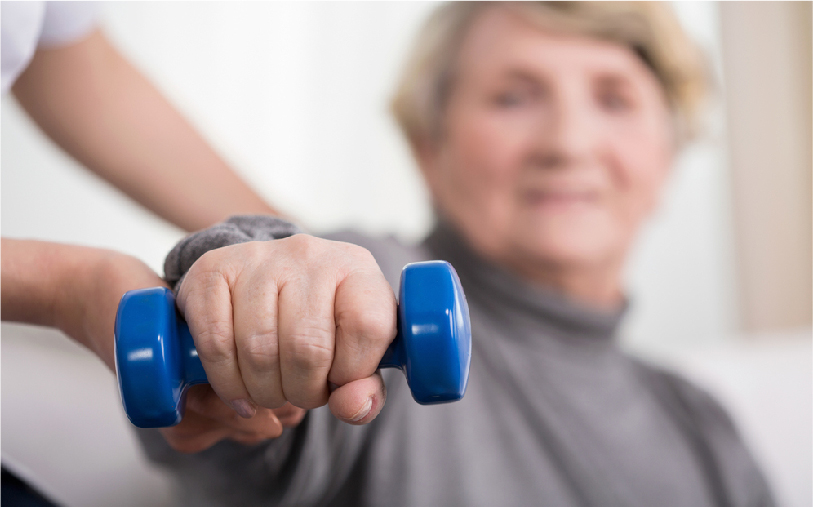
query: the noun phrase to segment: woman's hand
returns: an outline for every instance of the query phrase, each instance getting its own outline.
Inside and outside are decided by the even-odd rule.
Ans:
[[[257,419],[261,427],[270,417],[268,410],[291,405],[305,410],[328,404],[334,415],[351,424],[364,424],[374,419],[385,403],[385,387],[376,367],[396,333],[396,302],[391,289],[370,253],[360,247],[299,234],[288,238],[272,241],[243,243],[209,251],[198,259],[185,276],[178,293],[177,302],[188,323],[200,358],[214,393],[246,421]],[[188,406],[195,411],[199,408],[224,425],[236,424],[239,420],[231,411],[225,411],[210,394],[200,394],[200,398]]]

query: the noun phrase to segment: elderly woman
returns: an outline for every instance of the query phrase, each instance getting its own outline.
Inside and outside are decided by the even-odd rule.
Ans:
[[[440,7],[425,25],[394,99],[394,109],[433,196],[438,225],[420,246],[344,232],[317,238],[296,232],[291,224],[267,217],[239,217],[186,239],[171,253],[166,265],[168,281],[178,285],[178,306],[188,320],[212,387],[199,387],[189,395],[187,417],[175,428],[140,432],[151,458],[174,468],[187,505],[410,505],[765,506],[773,503],[766,483],[726,414],[710,397],[682,380],[625,355],[613,338],[626,308],[621,273],[635,235],[657,203],[676,151],[692,133],[704,87],[700,60],[665,4],[569,3],[477,4],[453,3]],[[448,260],[456,267],[468,298],[473,332],[471,376],[467,396],[459,403],[429,407],[415,405],[401,376],[375,370],[395,332],[395,302],[391,288],[405,262],[437,258]]]

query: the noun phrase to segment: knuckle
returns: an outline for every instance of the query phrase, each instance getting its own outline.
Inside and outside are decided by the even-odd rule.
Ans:
[[[193,267],[205,271],[213,271],[217,265],[220,257],[221,253],[218,249],[212,249],[214,250],[209,250],[204,253],[194,262]]]
[[[295,406],[304,410],[313,410],[327,404],[328,400],[327,394],[322,392],[316,392],[297,398],[293,403]]]
[[[221,363],[232,359],[234,352],[234,344],[231,331],[231,324],[227,322],[214,321],[207,323],[206,328],[198,332],[195,338],[195,343],[199,356],[204,360],[214,363]]]
[[[279,377],[261,379],[253,378],[249,381],[246,381],[246,388],[252,400],[260,407],[267,409],[274,409],[283,406],[288,401],[285,397]]]
[[[205,280],[219,275],[221,260],[221,252],[216,249],[206,252],[197,259],[190,268],[188,272],[187,279],[194,280]]]
[[[295,257],[301,259],[309,259],[315,256],[320,250],[321,252],[325,240],[305,234],[297,234],[278,241],[284,242],[284,246],[288,248]]]
[[[291,337],[291,361],[294,367],[298,369],[304,369],[327,368],[332,364],[333,354],[332,339],[324,339],[333,332],[315,325],[301,327],[294,332]]]
[[[178,292],[178,296],[179,300],[195,300],[199,302],[204,302],[211,303],[209,295],[217,292],[217,288],[225,281],[225,274],[212,264],[214,263],[206,260],[202,257],[189,269],[180,286]]]
[[[380,341],[388,343],[392,338],[395,332],[395,317],[394,312],[389,312],[384,310],[372,311],[371,310],[361,311],[343,312],[337,320],[340,328],[345,332],[358,338],[376,342]]]
[[[371,265],[378,266],[371,252],[365,248],[360,246],[348,243],[342,243],[347,257],[353,261],[354,263],[366,266]]]
[[[287,401],[284,396],[280,387],[273,390],[273,391],[267,388],[259,389],[253,389],[249,388],[249,393],[254,401],[261,407],[269,409],[274,409],[284,405]]]
[[[257,371],[265,371],[276,368],[279,363],[279,352],[276,344],[277,336],[277,329],[269,329],[261,331],[250,333],[241,340],[240,357],[245,363],[248,368]]]
[[[245,382],[246,388],[252,400],[259,406],[265,409],[274,409],[285,405],[287,401],[281,385],[281,378],[276,374],[269,374],[267,373],[260,376],[249,376]]]
[[[239,248],[241,249],[241,256],[244,256],[248,264],[254,264],[261,263],[267,259],[271,255],[270,251],[274,247],[273,242],[261,241],[250,241],[248,242],[239,244]]]

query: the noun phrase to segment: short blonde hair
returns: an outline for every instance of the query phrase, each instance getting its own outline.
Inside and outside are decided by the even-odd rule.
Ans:
[[[478,15],[495,5],[512,10],[541,28],[558,33],[576,34],[619,43],[630,47],[653,72],[661,84],[673,116],[676,141],[679,146],[696,137],[700,129],[702,107],[710,86],[708,67],[703,54],[685,33],[669,5],[662,2],[553,2],[452,2],[442,5],[431,14],[419,33],[391,102],[391,111],[414,151],[425,142],[438,139],[441,134],[443,113],[452,89],[457,55],[469,29]]]

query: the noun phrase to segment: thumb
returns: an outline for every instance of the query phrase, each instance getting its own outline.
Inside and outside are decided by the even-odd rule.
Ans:
[[[328,404],[331,411],[336,417],[350,424],[358,425],[367,424],[375,418],[384,406],[386,398],[386,389],[379,370],[372,375],[366,378],[350,382],[336,389],[332,393],[329,398]]]

